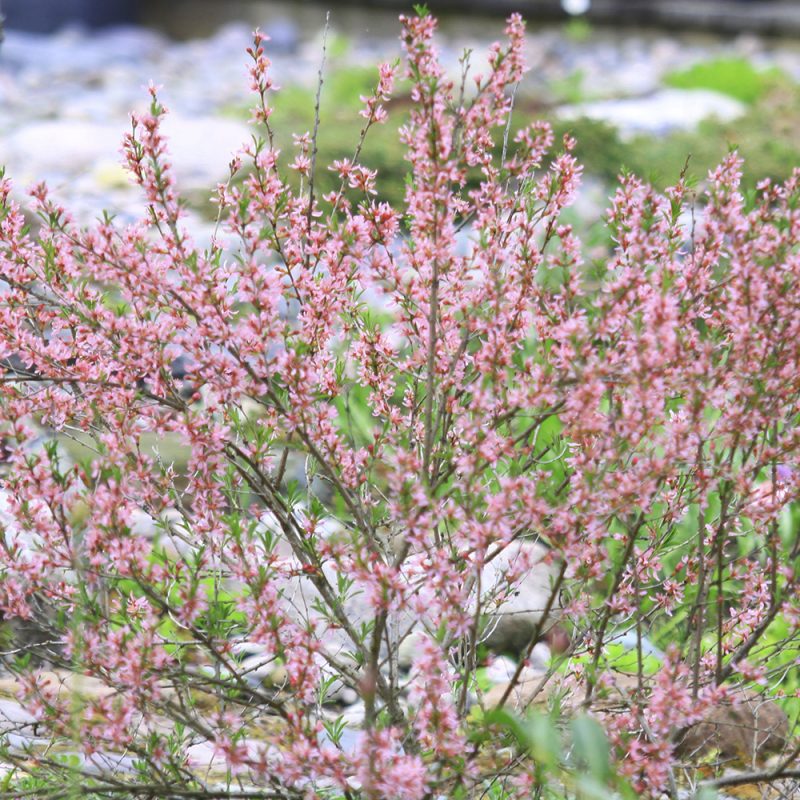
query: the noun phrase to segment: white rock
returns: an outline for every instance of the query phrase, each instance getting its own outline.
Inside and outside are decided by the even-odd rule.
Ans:
[[[142,509],[137,509],[132,510],[129,520],[130,533],[135,536],[139,536],[148,539],[153,539],[157,536],[159,529],[156,519]]]
[[[505,683],[512,679],[517,667],[516,661],[506,656],[499,656],[491,661],[491,663],[486,667],[485,674],[487,679],[494,684]]]
[[[60,119],[31,122],[4,137],[0,156],[15,180],[22,185],[45,177],[58,184],[59,180],[88,173],[101,188],[107,185],[111,169],[123,159],[120,152],[127,125],[94,122],[84,119]],[[178,114],[167,114],[162,124],[162,131],[168,141],[168,160],[172,164],[179,191],[204,191],[210,197],[217,183],[226,180],[229,174],[229,164],[234,154],[249,139],[249,128],[243,123],[228,119],[209,117],[188,117]],[[123,174],[114,169],[114,185],[123,188]],[[128,190],[133,194],[137,191],[131,184]]]
[[[250,128],[245,124],[229,119],[210,117],[190,117],[177,114],[169,114],[164,118],[162,130],[168,141],[169,156],[174,168],[179,190],[207,189],[210,196],[217,183],[226,180],[229,174],[229,164],[234,154],[250,139]]]
[[[218,765],[224,763],[224,756],[216,752],[215,746],[210,741],[201,741],[186,747],[186,755],[190,766],[196,768],[203,768],[210,769],[216,760]]]
[[[482,583],[490,591],[502,591],[507,583],[508,573],[522,572],[512,591],[493,612],[483,641],[493,652],[520,654],[528,647],[550,598],[551,588],[557,572],[557,566],[543,562],[548,551],[541,543],[528,541],[516,541],[509,545],[496,557],[489,562],[484,569]],[[557,597],[552,606],[551,616],[555,617],[558,607]]]
[[[417,629],[412,631],[400,641],[398,648],[398,666],[404,670],[410,670],[414,661],[419,654],[421,645],[428,637],[426,633],[423,629]]]
[[[29,712],[17,701],[2,697],[0,697],[0,732],[6,732],[11,729],[15,729],[19,731],[26,728],[30,729],[37,721],[36,717]]]
[[[119,152],[124,132],[119,127],[78,120],[44,120],[22,126],[3,140],[3,159],[7,165],[9,173],[19,182],[25,183],[42,177],[42,173],[47,173],[66,176],[80,173],[94,167],[100,160],[119,160]]]
[[[526,651],[547,605],[557,567],[543,562],[547,550],[542,544],[529,541],[515,541],[485,565],[481,582],[484,589],[481,609],[490,619],[482,642],[493,652],[519,655]],[[302,573],[298,561],[294,577],[286,578],[281,589],[288,616],[302,626],[309,620],[316,621],[323,642],[332,655],[345,658],[354,651],[354,646],[347,633],[337,624],[331,625],[317,610],[321,599],[312,581]],[[410,611],[404,610],[388,619],[389,634],[399,638],[398,667],[407,670],[411,668],[424,639],[436,630],[438,622],[432,619],[416,618]],[[351,588],[344,602],[345,613],[351,626],[356,630],[374,618],[374,613],[363,592],[356,586]],[[337,569],[331,561],[323,565],[323,572],[330,586],[336,588],[338,581]],[[515,581],[509,593],[508,576],[515,575]],[[551,615],[555,619],[558,607],[557,600],[553,605]],[[545,656],[540,649],[537,653],[549,660],[549,650]]]
[[[244,680],[251,688],[258,689],[262,687],[266,684],[274,683],[277,671],[274,658],[265,658],[259,655],[251,655],[242,660],[238,672],[242,675]]]
[[[665,89],[644,97],[592,102],[562,107],[559,111],[561,118],[572,119],[583,117],[606,122],[618,128],[621,136],[630,138],[638,134],[662,135],[677,130],[693,130],[705,119],[716,118],[722,121],[733,121],[745,112],[745,105],[732,97],[713,91],[698,89],[689,90],[675,89]]]
[[[542,641],[535,644],[532,650],[530,658],[530,667],[535,670],[546,671],[549,667],[552,656],[550,648],[546,643]]]
[[[620,634],[609,636],[607,640],[609,644],[620,643],[627,651],[636,651],[639,647],[635,630],[629,630]],[[648,656],[653,656],[662,661],[666,655],[662,651],[651,642],[648,637],[643,635],[641,638],[641,650],[643,655]]]
[[[361,701],[343,710],[340,716],[348,727],[356,728],[362,724],[366,715],[366,708],[364,702]]]

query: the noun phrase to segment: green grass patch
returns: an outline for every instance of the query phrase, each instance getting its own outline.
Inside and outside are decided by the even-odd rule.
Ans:
[[[780,69],[759,70],[748,60],[743,58],[727,57],[698,63],[686,69],[672,72],[665,77],[665,83],[670,86],[683,89],[708,89],[728,95],[749,105],[756,103],[777,83],[786,77]]]

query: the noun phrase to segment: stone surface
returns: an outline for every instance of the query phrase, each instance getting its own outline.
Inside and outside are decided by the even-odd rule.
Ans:
[[[786,714],[775,702],[750,692],[738,692],[729,700],[721,703],[711,710],[704,720],[689,728],[677,742],[677,753],[688,761],[695,762],[712,756],[724,765],[750,766],[763,764],[770,756],[780,753],[786,748],[789,738],[789,723]]]
[[[24,169],[15,171],[18,179],[28,182],[33,180],[42,173],[67,175],[88,170],[99,162],[115,162],[121,144],[123,131],[115,126],[77,120],[62,119],[37,121],[21,127],[14,133],[5,137],[3,144],[4,154],[9,162],[24,165]]]
[[[116,693],[116,689],[93,677],[63,670],[37,672],[37,679],[39,684],[44,690],[52,692],[58,697],[63,693],[72,697],[78,697],[88,700],[110,697]],[[14,678],[2,678],[0,682],[0,696],[18,696],[22,690],[22,685]]]
[[[235,152],[248,142],[251,134],[248,126],[235,120],[205,116],[190,116],[171,114],[165,118],[162,129],[168,140],[169,152],[179,190],[201,190],[210,195],[218,182],[225,181],[229,175],[229,164]]]
[[[525,713],[534,705],[541,705],[546,704],[554,685],[552,681],[543,683],[545,672],[524,667],[519,680],[509,694],[503,706],[518,713]],[[482,704],[485,709],[492,709],[498,706],[508,690],[510,682],[504,681],[491,688],[483,697]]]
[[[724,121],[731,121],[742,115],[746,109],[742,103],[728,96],[708,90],[663,89],[652,94],[640,97],[582,103],[560,108],[560,115],[568,120],[584,117],[608,123],[617,128],[622,136],[630,138],[637,134],[664,135],[677,130],[693,130],[705,119],[714,118]]]
[[[481,605],[488,617],[487,630],[481,642],[494,652],[520,655],[526,651],[547,603],[557,567],[543,562],[547,550],[538,543],[518,541],[510,544],[495,558],[485,566],[481,580],[486,599],[502,593],[500,603],[490,607],[485,599]],[[353,646],[346,632],[337,626],[332,626],[314,609],[321,599],[311,579],[302,574],[298,566],[297,575],[286,582],[282,591],[289,613],[301,624],[309,617],[328,627],[321,637],[332,655],[351,651]],[[410,669],[418,651],[419,643],[438,626],[434,620],[418,620],[409,612],[404,612],[389,621],[400,641],[398,657],[400,669]],[[375,616],[361,591],[350,591],[344,603],[346,615],[355,629]],[[322,568],[330,586],[337,586],[337,569],[329,562]],[[509,590],[507,574],[518,574],[518,579]]]
[[[36,718],[25,709],[22,704],[12,699],[4,697],[0,697],[0,735],[7,735],[10,733],[14,733],[21,737],[33,737],[35,732]]]
[[[544,562],[548,550],[537,542],[517,541],[506,547],[502,553],[486,565],[482,579],[483,585],[491,591],[492,586],[502,590],[508,573],[522,570],[524,574],[497,610],[490,614],[489,624],[483,641],[489,649],[495,652],[518,655],[524,653],[537,629],[551,593],[551,587],[558,571],[557,565]],[[550,617],[555,618],[558,607],[557,597]]]

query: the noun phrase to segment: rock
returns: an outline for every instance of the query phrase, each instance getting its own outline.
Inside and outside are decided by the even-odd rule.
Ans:
[[[491,660],[485,669],[485,677],[493,684],[500,684],[509,682],[515,674],[518,664],[513,658],[501,655]],[[551,654],[548,646],[543,642],[538,642],[533,649],[528,663],[525,667],[531,669],[538,674],[545,674],[549,667]]]
[[[298,50],[300,43],[300,39],[299,30],[297,24],[290,18],[279,17],[274,20],[267,26],[266,30],[270,38],[268,47],[271,55],[278,54],[294,55]]]
[[[699,89],[686,90],[680,89],[664,89],[644,97],[590,102],[559,108],[559,115],[565,119],[575,119],[583,117],[605,122],[617,127],[622,138],[631,138],[638,134],[664,135],[677,130],[693,130],[705,119],[716,118],[722,121],[731,121],[742,115],[746,109],[743,103],[726,95],[714,91]]]
[[[334,705],[351,706],[359,700],[358,692],[344,682],[327,662],[320,658],[321,664],[322,679],[326,684],[326,690],[325,695],[322,699],[323,704],[328,705]]]
[[[362,725],[366,716],[366,707],[364,701],[359,701],[341,712],[340,717],[347,726],[353,728],[357,728]]]
[[[27,711],[22,705],[14,700],[0,697],[0,734],[5,733],[9,730],[13,729],[20,733],[27,732],[32,733],[37,720],[34,716]]]
[[[121,146],[123,131],[115,126],[75,120],[45,120],[22,126],[15,132],[4,138],[4,158],[10,173],[19,181],[25,182],[41,178],[44,173],[67,176],[93,169],[98,162],[119,160],[118,153]]]
[[[559,571],[555,564],[546,563],[547,548],[538,542],[516,541],[506,547],[501,554],[485,566],[482,582],[485,587],[503,588],[508,573],[521,572],[521,576],[510,594],[491,615],[483,643],[494,652],[520,655],[524,653],[537,629],[549,599],[552,585]],[[558,603],[557,599],[550,614],[553,621],[556,617]]]
[[[223,755],[217,751],[213,743],[209,741],[205,740],[191,745],[186,748],[186,754],[189,766],[196,771],[210,771],[216,767],[217,771],[224,771],[225,760]]]
[[[506,656],[499,656],[491,661],[485,670],[485,676],[491,683],[496,685],[508,682],[513,676],[516,670],[517,665],[514,660]]]
[[[287,670],[266,648],[258,644],[247,642],[238,642],[233,647],[233,652],[241,658],[238,671],[249,686],[254,689],[268,688],[273,689],[284,689],[289,687]],[[322,700],[323,704],[350,705],[356,702],[358,698],[357,693],[340,679],[321,654],[317,654],[316,659],[321,671],[321,680],[327,684],[326,693]]]
[[[189,523],[182,513],[176,507],[167,507],[155,518],[141,508],[134,509],[129,520],[129,524],[131,535],[141,537],[152,543],[153,551],[158,553],[169,561],[175,561],[188,556],[196,551],[197,543],[192,541],[192,532]]]
[[[115,695],[117,690],[94,677],[64,670],[36,672],[37,683],[44,691],[52,692],[59,696],[64,693],[72,697],[87,700],[99,699]],[[22,684],[14,678],[0,679],[0,696],[18,696],[23,690]]]
[[[152,540],[156,538],[161,528],[155,518],[142,509],[138,508],[132,511],[128,523],[129,530],[132,536],[142,537],[148,540]]]
[[[732,762],[744,766],[763,764],[770,755],[781,753],[786,747],[789,740],[789,721],[783,709],[773,701],[748,691],[739,691],[731,700],[727,700],[714,707],[706,716],[704,720],[690,727],[676,743],[676,751],[679,756],[695,763],[710,756],[724,764]]]
[[[516,541],[509,545],[483,568],[482,584],[486,597],[503,596],[490,608],[485,600],[482,605],[488,617],[486,632],[481,642],[492,651],[518,656],[526,653],[548,601],[558,567],[543,561],[548,550],[538,542]],[[354,648],[349,636],[337,624],[333,624],[317,610],[321,599],[311,579],[303,574],[298,563],[294,576],[284,580],[282,595],[288,616],[303,626],[310,619],[318,624],[319,634],[330,654],[336,656],[352,653]],[[422,641],[436,630],[438,625],[434,620],[417,618],[411,611],[402,611],[388,619],[389,636],[399,638],[398,667],[403,670],[411,669]],[[356,630],[373,618],[374,614],[362,591],[354,587],[344,600],[345,615]],[[332,561],[323,565],[323,572],[331,587],[338,585],[338,571]],[[281,536],[275,531],[278,541],[275,552],[285,554],[290,562],[294,560]],[[549,659],[549,650],[543,644],[535,653],[542,667]],[[326,535],[334,537],[341,529],[333,527]],[[556,619],[558,602],[553,604],[552,621]],[[509,593],[508,575],[513,576],[514,582]],[[271,528],[266,515],[261,522]]]
[[[205,782],[220,782],[225,789],[230,789],[230,783],[225,783],[230,780],[229,766],[224,753],[219,750],[213,742],[205,739],[199,739],[186,747],[186,754],[189,768]],[[255,737],[247,736],[240,741],[246,750],[247,758],[257,761],[269,751],[267,741],[277,736],[282,727],[272,724],[269,731],[261,732],[265,735]],[[226,796],[225,792],[216,796]]]
[[[237,670],[247,684],[254,690],[266,687],[271,688],[279,688],[286,683],[287,675],[284,666],[276,665],[274,657],[270,657],[266,654],[253,653],[243,657]]]
[[[188,522],[181,511],[173,506],[162,510],[157,517],[153,517],[143,509],[139,508],[134,509],[130,516],[129,525],[131,535],[141,536],[147,539],[154,539],[164,534],[168,534],[173,531],[177,531],[187,536],[191,534]]]
[[[489,619],[482,643],[494,652],[519,656],[526,652],[547,604],[558,567],[543,561],[548,549],[537,542],[518,541],[512,543],[484,567],[482,582],[486,596],[504,595],[493,607],[483,606]],[[321,627],[321,637],[331,654],[352,652],[353,646],[347,634],[337,625],[332,625],[316,610],[320,597],[312,581],[302,573],[298,564],[297,575],[284,581],[283,596],[289,616],[302,625],[308,619],[316,620]],[[437,628],[434,620],[418,619],[410,612],[404,610],[389,620],[390,633],[402,638],[398,650],[398,666],[405,670],[410,669],[423,639]],[[348,594],[344,604],[347,618],[355,629],[371,620],[374,614],[363,593],[355,589]],[[335,565],[328,561],[322,570],[331,586],[337,586],[338,574]],[[514,575],[514,583],[509,593],[508,575]],[[549,650],[545,657],[541,647],[538,654],[549,659]]]
[[[361,728],[366,715],[366,707],[363,701],[359,701],[349,707],[334,710],[328,709],[323,709],[323,718],[332,722],[336,721],[341,724],[340,733],[338,740],[339,747],[343,752],[354,753],[363,735]],[[333,742],[324,727],[320,732],[320,741],[332,745]]]
[[[42,746],[49,740],[37,735],[39,731],[36,718],[32,715],[17,701],[0,698],[0,745],[9,747],[12,751],[23,751],[37,745]]]
[[[428,637],[422,629],[412,630],[412,631],[400,641],[398,648],[398,665],[400,669],[407,671],[411,669],[414,661],[420,653],[420,648],[422,644]]]
[[[248,126],[235,120],[205,116],[190,117],[179,114],[169,114],[164,118],[162,130],[168,141],[169,158],[174,168],[179,191],[201,191],[209,196],[218,182],[225,181],[229,175],[229,164],[235,152],[248,142],[251,134]]]
[[[62,118],[55,120],[42,120],[23,125],[4,137],[2,157],[10,173],[21,186],[43,178],[55,186],[58,192],[73,179],[80,179],[83,193],[106,193],[117,191],[130,198],[123,202],[126,207],[139,197],[139,191],[120,164],[121,160],[120,150],[126,126],[81,119]],[[245,124],[232,120],[204,116],[192,117],[170,113],[164,119],[163,132],[168,141],[168,160],[172,164],[179,192],[197,207],[205,208],[216,184],[229,178],[229,162],[234,154],[249,138],[249,129]],[[106,203],[97,200],[94,205],[95,217]]]
[[[530,666],[536,670],[545,671],[549,668],[552,655],[550,648],[545,642],[537,642],[531,652],[530,661]]]
[[[10,650],[17,656],[30,656],[34,665],[48,667],[63,653],[63,631],[49,628],[44,611],[39,613],[30,619],[24,619],[17,617],[2,618],[0,625],[0,641],[4,642],[3,649]],[[31,598],[30,603],[35,604],[37,599]]]
[[[103,751],[98,751],[89,755],[74,753],[64,754],[71,756],[76,759],[82,771],[86,774],[101,776],[106,776],[110,774],[125,775],[135,774],[138,761],[137,757],[118,753]]]
[[[525,666],[520,674],[520,678],[510,693],[504,705],[517,713],[523,713],[529,709],[531,705],[540,705],[546,703],[552,690],[553,682],[548,682],[542,685],[542,681],[546,673]],[[510,682],[504,681],[491,688],[483,697],[483,708],[488,709],[496,708],[506,693]]]
[[[639,646],[635,630],[627,630],[620,634],[608,636],[606,639],[606,644],[619,644],[623,646],[626,651],[636,652]],[[642,635],[641,640],[641,651],[643,656],[652,656],[660,661],[664,659],[665,655],[662,650],[655,646],[646,635]]]

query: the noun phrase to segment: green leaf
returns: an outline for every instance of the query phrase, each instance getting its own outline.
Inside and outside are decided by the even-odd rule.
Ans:
[[[610,776],[610,751],[606,734],[598,721],[588,716],[579,716],[572,721],[570,726],[573,744],[573,758],[581,765],[585,766],[592,777],[601,781],[607,781]]]
[[[608,786],[593,775],[580,775],[576,782],[576,797],[582,800],[609,800],[614,797],[609,790]]]
[[[552,719],[547,714],[535,713],[528,718],[525,725],[531,754],[538,765],[548,768],[554,768],[558,763],[561,756],[561,748],[560,737]]]
[[[509,731],[517,740],[520,745],[526,750],[530,750],[531,746],[531,741],[526,727],[517,716],[504,707],[502,708],[496,708],[486,713],[484,720],[487,725],[496,725]]]

